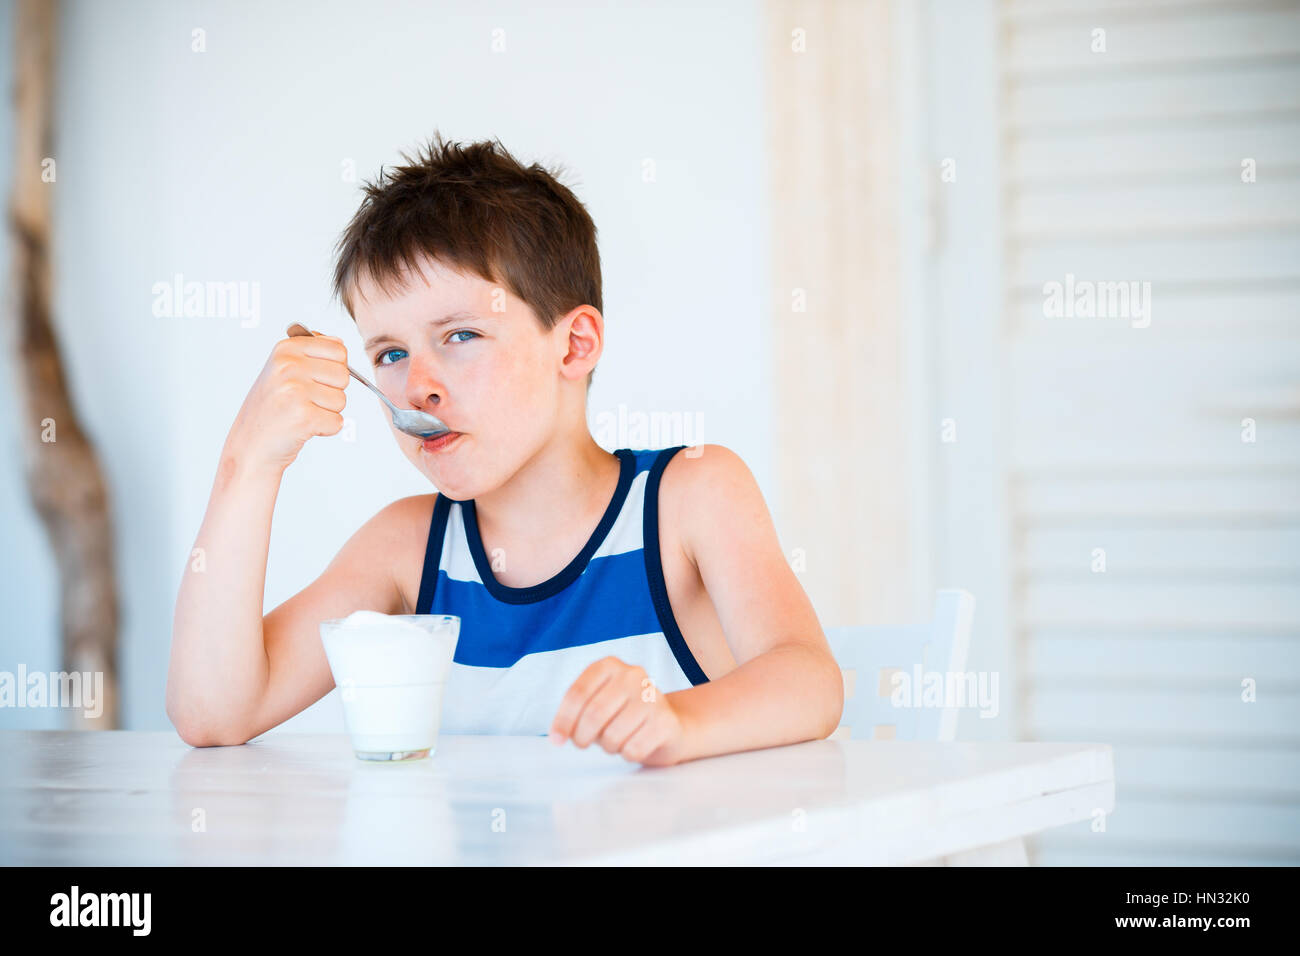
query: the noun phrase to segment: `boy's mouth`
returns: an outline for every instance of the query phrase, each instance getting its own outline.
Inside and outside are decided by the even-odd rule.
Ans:
[[[429,439],[422,442],[422,449],[427,452],[437,452],[447,448],[453,446],[462,433],[456,432],[450,432],[433,439]]]

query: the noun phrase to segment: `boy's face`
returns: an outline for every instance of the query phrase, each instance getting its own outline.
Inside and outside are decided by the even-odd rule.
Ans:
[[[387,295],[365,276],[359,285],[353,308],[373,382],[397,407],[416,408],[439,417],[458,437],[441,449],[429,449],[421,440],[392,429],[401,450],[442,493],[455,500],[470,500],[499,486],[546,443],[560,423],[562,392],[577,383],[585,409],[585,369],[575,383],[561,373],[561,362],[569,350],[566,323],[561,322],[549,333],[543,330],[532,309],[505,289],[471,274],[457,272],[439,262],[423,259],[421,274],[403,276],[406,281]],[[434,324],[450,315],[451,321]]]

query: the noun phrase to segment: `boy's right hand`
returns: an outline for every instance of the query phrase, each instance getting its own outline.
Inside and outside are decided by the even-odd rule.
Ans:
[[[343,426],[342,411],[346,404],[345,388],[350,378],[347,363],[347,350],[340,338],[315,334],[288,337],[276,342],[262,371],[247,395],[228,436],[224,453],[253,468],[283,469],[293,462],[304,444],[311,436],[336,434]]]

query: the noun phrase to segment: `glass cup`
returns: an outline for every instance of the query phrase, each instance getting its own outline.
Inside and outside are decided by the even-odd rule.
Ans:
[[[421,759],[436,752],[443,692],[459,636],[460,618],[452,615],[382,615],[375,613],[359,624],[346,618],[321,621],[321,638],[334,679],[341,692],[345,721],[356,757],[363,760],[390,761]]]

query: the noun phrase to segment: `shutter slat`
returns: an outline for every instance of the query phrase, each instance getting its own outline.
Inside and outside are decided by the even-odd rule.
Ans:
[[[1275,7],[1237,10],[1190,10],[1184,17],[1105,22],[1104,17],[1093,16],[1065,22],[1042,21],[1025,23],[1008,34],[1005,69],[1010,76],[1023,77],[1089,71],[1103,72],[1145,67],[1210,66],[1300,55],[1300,10]],[[1105,52],[1093,52],[1093,29],[1105,29]]]

